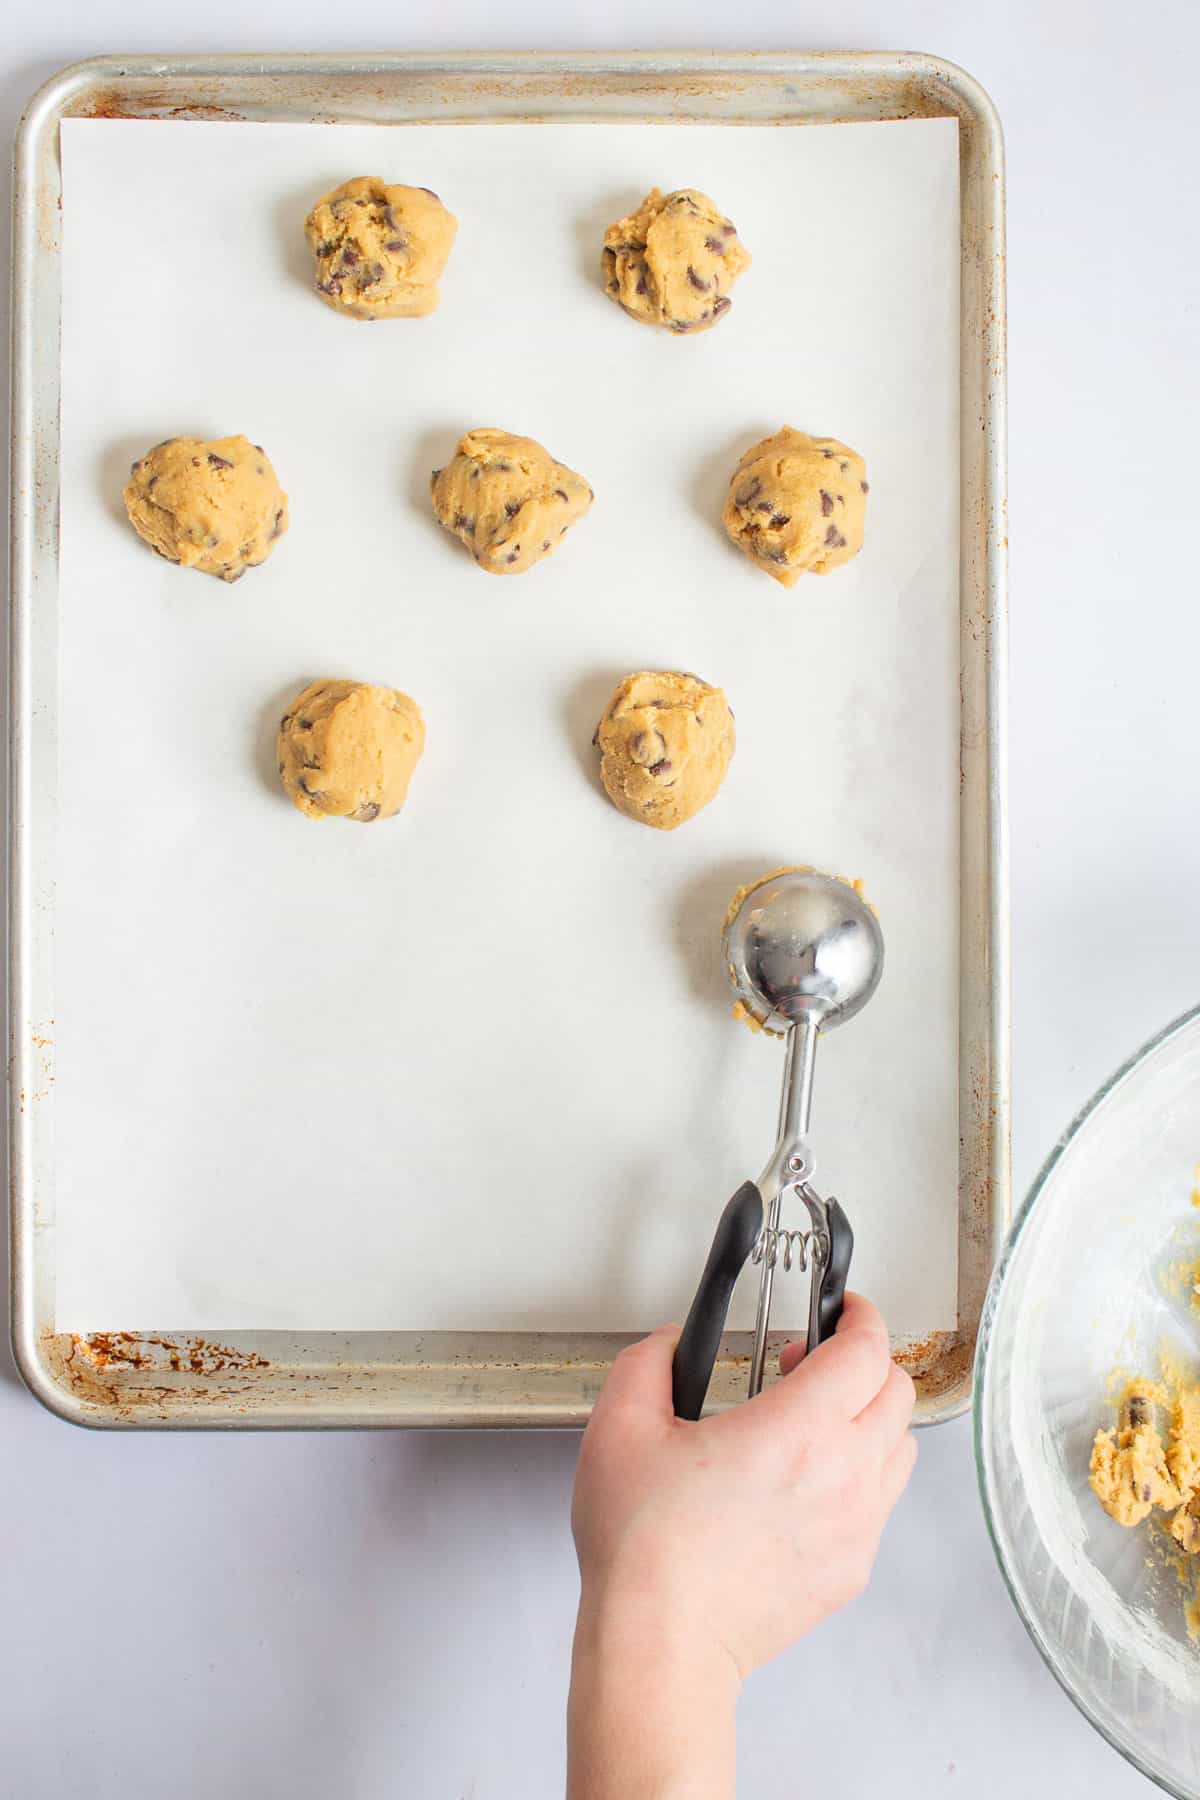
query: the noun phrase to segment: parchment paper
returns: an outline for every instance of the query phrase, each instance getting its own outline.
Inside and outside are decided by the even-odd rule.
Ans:
[[[342,127],[71,121],[63,125],[65,262],[56,1116],[59,1328],[634,1329],[685,1311],[720,1206],[767,1158],[775,1125],[782,1048],[731,1022],[717,930],[737,885],[785,861],[864,878],[888,939],[885,980],[868,1010],[822,1045],[813,1111],[819,1186],[843,1200],[858,1233],[853,1283],[877,1297],[900,1336],[954,1324],[957,1220],[958,389],[957,140],[953,121],[801,128],[588,126]],[[233,588],[155,560],[125,522],[120,493],[131,459],[167,435],[242,433],[266,447],[291,498],[292,528],[269,562]],[[612,685],[640,667],[688,667],[725,686],[738,717],[739,749],[718,801],[677,833],[656,833],[619,817],[599,792],[589,736]],[[279,793],[271,747],[282,704],[313,676],[349,676],[403,687],[425,708],[429,744],[402,816],[377,826],[305,821]],[[439,312],[427,321],[362,324],[335,317],[312,295],[301,220],[317,194],[360,172],[435,187],[461,221]],[[871,485],[865,552],[844,570],[784,592],[725,544],[718,514],[738,454],[782,422],[841,437],[866,455]],[[549,563],[510,581],[485,576],[431,519],[427,477],[474,423],[531,433],[594,483],[597,505]],[[687,340],[638,327],[605,299],[596,273],[601,232],[652,185],[706,189],[730,212],[755,259],[719,329]],[[775,1323],[803,1322],[805,1282],[780,1281]],[[753,1294],[745,1281],[731,1322],[748,1324]]]

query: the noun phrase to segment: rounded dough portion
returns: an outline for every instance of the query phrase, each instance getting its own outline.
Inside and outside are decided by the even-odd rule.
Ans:
[[[265,450],[240,435],[211,441],[186,436],[165,440],[134,462],[123,496],[128,516],[138,535],[166,560],[234,582],[250,567],[263,563],[288,525],[288,502]]]
[[[826,574],[855,556],[863,545],[868,487],[864,458],[836,439],[816,438],[787,426],[757,444],[743,455],[731,482],[722,520],[729,538],[750,560],[787,588],[793,586],[803,573]]]
[[[329,306],[348,316],[363,320],[426,316],[439,306],[438,284],[456,237],[457,221],[431,189],[388,184],[373,176],[351,179],[317,201],[305,222],[305,233],[316,260],[316,291]]]
[[[298,809],[310,817],[337,816],[367,822],[392,816],[403,807],[412,774],[424,748],[425,729],[419,706],[405,694],[389,688],[344,680],[314,681],[297,696],[281,720],[277,743],[277,763],[284,789]]]
[[[782,865],[737,888],[727,908],[722,925],[722,933],[728,928],[750,894],[781,876],[794,873],[816,873],[814,865]],[[732,1010],[733,1019],[743,1021],[752,1032],[780,1038],[786,1035],[783,1031],[775,1029],[757,1016],[743,1000],[737,999]],[[835,880],[842,882],[864,901],[872,912],[878,912],[873,903],[866,899],[863,879],[836,875]],[[728,970],[731,981],[735,980],[735,972],[731,964]]]
[[[729,292],[752,259],[737,235],[736,228],[707,195],[687,188],[664,195],[653,187],[636,212],[612,224],[605,233],[602,263],[607,292],[634,320],[664,327],[679,335],[711,329],[731,308]]]
[[[588,512],[595,496],[585,478],[555,460],[538,442],[493,428],[480,428],[467,432],[460,440],[449,465],[434,471],[430,482],[435,513],[440,523],[463,542],[481,568],[493,574],[520,574],[553,552],[569,528]]]
[[[673,830],[708,804],[720,788],[736,745],[734,719],[723,691],[689,673],[642,671],[628,675],[615,690],[592,739],[601,754],[600,774],[603,785],[614,806],[628,817],[661,830]]]

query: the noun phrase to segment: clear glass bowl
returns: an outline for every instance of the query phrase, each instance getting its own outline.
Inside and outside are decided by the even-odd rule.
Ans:
[[[1189,1641],[1183,1607],[1189,1596],[1145,1526],[1125,1530],[1106,1517],[1087,1485],[1094,1431],[1113,1416],[1105,1395],[1114,1372],[1157,1374],[1164,1346],[1193,1369],[1200,1361],[1200,1317],[1164,1290],[1169,1265],[1200,1257],[1200,1214],[1190,1203],[1200,1157],[1200,1007],[1154,1038],[1107,1083],[1072,1124],[1048,1159],[1015,1223],[986,1300],[977,1356],[975,1443],[983,1505],[996,1554],[1018,1612],[1052,1672],[1095,1727],[1135,1766],[1181,1800],[1200,1797],[1200,1644]]]

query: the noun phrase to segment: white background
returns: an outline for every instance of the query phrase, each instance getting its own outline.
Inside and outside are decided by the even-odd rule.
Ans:
[[[177,12],[92,0],[0,26],[6,120],[41,79],[80,54],[112,50],[379,47],[908,47],[944,53],[980,77],[1001,108],[1009,149],[1013,607],[1013,771],[1016,1176],[1020,1191],[1073,1110],[1123,1056],[1200,992],[1197,676],[1200,648],[1195,571],[1200,254],[1189,194],[1198,157],[1193,75],[1200,21],[1185,0],[1136,12],[1112,0],[1087,5],[846,0],[837,10],[765,0],[593,6],[446,5],[433,26],[399,4],[263,0],[250,23],[239,0]],[[101,1438],[76,1433],[40,1412],[12,1380],[0,1382],[0,1654],[0,1792],[25,1800],[141,1800],[168,1791],[193,1800],[540,1800],[561,1790],[561,1717],[575,1584],[566,1521],[575,1445],[568,1437]],[[747,1799],[967,1796],[1132,1796],[1150,1790],[1090,1732],[1042,1668],[1006,1601],[979,1519],[966,1424],[924,1436],[919,1470],[891,1528],[868,1596],[749,1685],[741,1715],[742,1790]]]

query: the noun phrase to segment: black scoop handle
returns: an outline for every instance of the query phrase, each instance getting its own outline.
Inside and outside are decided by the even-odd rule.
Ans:
[[[826,1217],[829,1239],[829,1255],[818,1282],[815,1278],[810,1303],[810,1320],[807,1349],[812,1350],[835,1332],[842,1313],[854,1242],[853,1232],[846,1214],[838,1201],[832,1198],[826,1204]]]
[[[699,1420],[719,1348],[734,1287],[763,1225],[763,1201],[756,1183],[746,1181],[725,1205],[715,1233],[709,1255],[674,1354],[673,1368],[673,1408],[677,1418]]]

